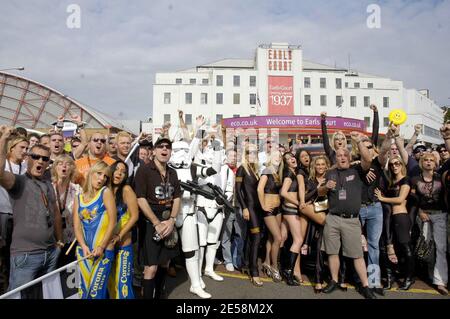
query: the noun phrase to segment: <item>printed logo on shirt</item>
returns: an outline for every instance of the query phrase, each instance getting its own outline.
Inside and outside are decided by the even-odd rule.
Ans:
[[[355,179],[355,175],[351,175],[347,177],[346,176],[346,180],[347,182],[352,181]]]

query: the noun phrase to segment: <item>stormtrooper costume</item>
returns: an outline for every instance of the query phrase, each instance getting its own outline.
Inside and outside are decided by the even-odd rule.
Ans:
[[[216,200],[211,200],[197,194],[196,208],[200,246],[199,255],[199,272],[201,273],[204,259],[205,261],[205,269],[204,274],[216,281],[223,281],[223,277],[216,274],[213,269],[216,252],[219,247],[220,243],[219,239],[224,218],[224,213],[222,207],[217,204]],[[221,172],[222,160],[224,153],[222,149],[222,145],[219,140],[215,140],[203,150],[199,150],[195,153],[194,162],[200,168],[211,167],[218,173],[213,175],[199,174],[198,181],[198,185],[205,185],[209,183],[218,186],[222,188]]]
[[[181,213],[177,215],[176,226],[180,234],[182,249],[185,257],[186,267],[191,283],[190,292],[197,295],[202,298],[211,298],[211,295],[204,290],[205,285],[201,277],[201,273],[199,267],[200,245],[197,226],[198,222],[195,207],[196,196],[187,191],[183,191],[181,206]],[[168,165],[176,170],[179,180],[183,182],[191,181],[197,178],[198,175],[205,176],[216,174],[216,171],[209,167],[195,168],[191,165],[193,156],[198,150],[201,139],[196,136],[192,141],[190,146],[186,141],[180,141],[172,143],[172,155]]]

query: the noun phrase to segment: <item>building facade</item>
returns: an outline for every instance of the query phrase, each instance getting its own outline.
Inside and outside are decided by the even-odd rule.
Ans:
[[[368,107],[372,103],[378,106],[380,121],[380,132],[384,133],[389,122],[388,117],[392,109],[403,109],[408,115],[408,120],[402,125],[401,133],[408,140],[413,133],[414,124],[423,124],[422,133],[418,139],[431,143],[441,143],[439,131],[443,118],[443,113],[439,106],[428,97],[428,91],[424,92],[405,88],[402,81],[341,68],[334,67],[303,60],[302,50],[301,46],[284,43],[274,43],[267,45],[261,45],[257,48],[254,59],[226,59],[173,73],[157,73],[153,87],[153,122],[156,129],[162,127],[163,123],[169,121],[176,126],[178,120],[177,109],[183,109],[187,126],[194,124],[196,116],[203,115],[212,123],[220,124],[223,118],[266,116],[317,116],[324,111],[330,116],[364,120],[366,132],[371,132],[373,112]]]

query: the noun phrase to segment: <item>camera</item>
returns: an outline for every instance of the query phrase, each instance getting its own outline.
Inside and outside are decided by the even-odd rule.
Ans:
[[[155,231],[154,235],[153,236],[153,240],[157,242],[158,242],[162,239],[160,235]]]

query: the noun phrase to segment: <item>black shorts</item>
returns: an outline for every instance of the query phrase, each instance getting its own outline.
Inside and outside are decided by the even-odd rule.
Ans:
[[[146,220],[146,227],[144,243],[143,248],[143,262],[144,266],[164,265],[171,259],[179,255],[179,242],[172,248],[167,248],[164,243],[164,239],[157,241],[153,240],[153,236],[155,232],[154,226],[150,221]],[[161,213],[152,207],[152,209],[156,216],[161,220]],[[175,227],[173,231],[177,231]]]
[[[281,210],[282,215],[299,215],[299,211],[298,208],[296,208],[284,205],[282,203]]]
[[[264,217],[276,216],[280,214],[281,213],[280,208],[281,207],[277,207],[275,208],[274,208],[272,212],[266,211],[264,211]]]

